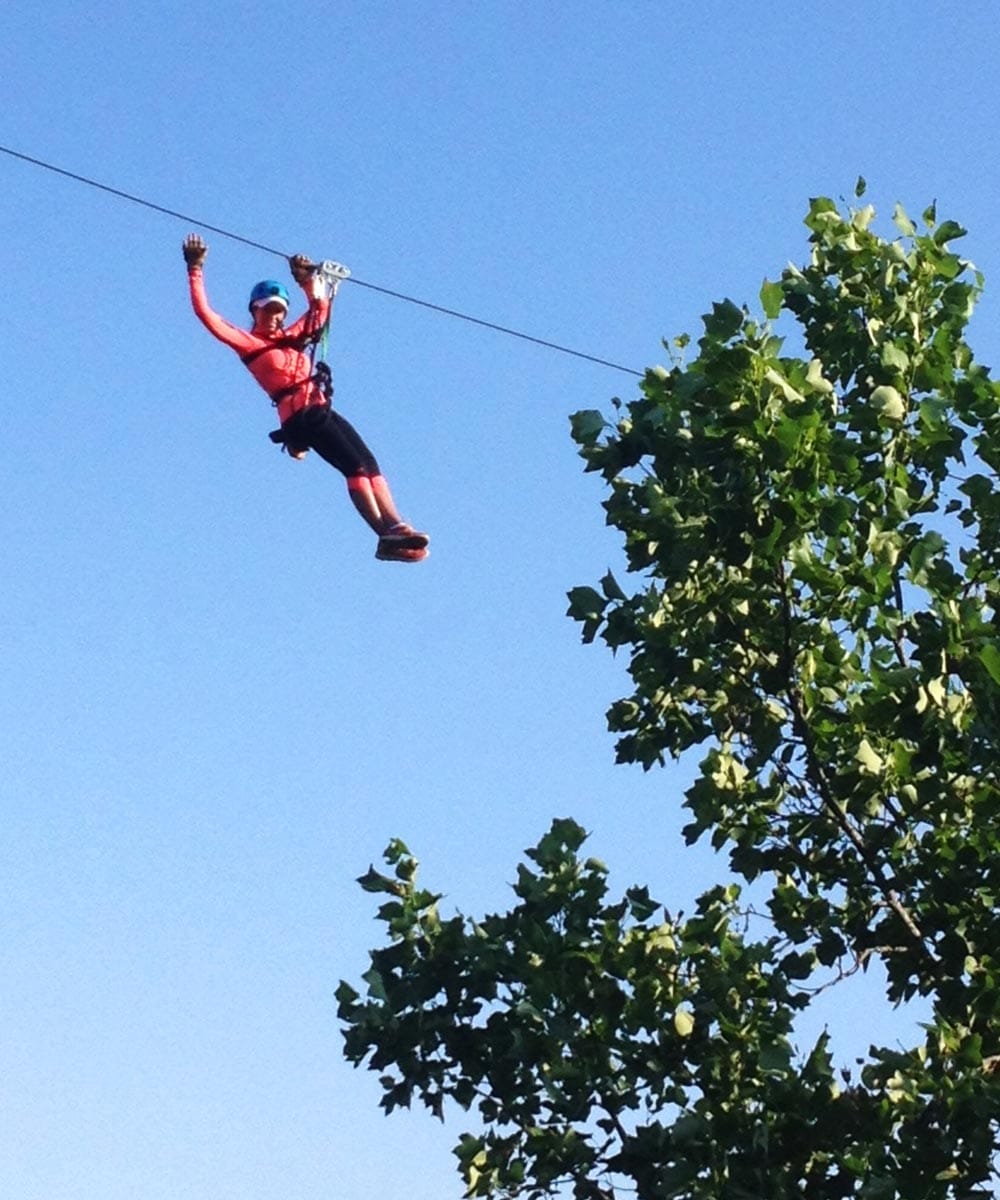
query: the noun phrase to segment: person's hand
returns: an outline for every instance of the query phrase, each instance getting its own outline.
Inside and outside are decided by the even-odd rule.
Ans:
[[[291,257],[289,263],[292,275],[298,285],[304,285],[310,281],[316,269],[316,265],[305,255],[298,254]]]
[[[185,239],[183,245],[183,253],[185,261],[189,268],[197,268],[203,265],[208,251],[208,247],[200,235],[191,232]]]

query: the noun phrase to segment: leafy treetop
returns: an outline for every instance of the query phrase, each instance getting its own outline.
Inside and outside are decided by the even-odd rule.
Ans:
[[[701,746],[701,762],[683,800],[691,816],[685,835],[727,850],[732,871],[766,894],[766,930],[752,939],[735,883],[707,890],[692,918],[672,917],[638,887],[610,902],[602,863],[579,857],[584,831],[561,819],[519,868],[512,911],[480,919],[440,919],[435,896],[416,887],[416,862],[400,842],[387,851],[393,876],[370,871],[364,885],[392,895],[379,911],[391,941],[373,954],[366,999],[346,982],[338,993],[350,1059],[381,1071],[387,1110],[418,1096],[439,1114],[446,1097],[477,1111],[485,1131],[464,1135],[456,1151],[470,1196],[574,1194],[579,1200],[767,1197],[953,1198],[990,1195],[1000,1099],[1000,860],[996,838],[1000,811],[1000,658],[996,626],[1000,576],[1000,387],[974,359],[964,334],[983,280],[954,247],[965,231],[928,207],[919,226],[897,205],[893,241],[874,232],[874,208],[810,202],[810,261],[761,286],[762,318],[728,300],[712,306],[690,363],[686,337],[669,344],[671,367],[652,369],[611,423],[593,410],[573,415],[572,432],[588,467],[607,481],[606,520],[622,533],[633,591],[612,576],[570,592],[570,609],[584,636],[627,654],[633,692],[609,709],[619,761],[648,767]],[[933,1017],[911,1049],[872,1047],[859,1075],[838,1076],[824,1037],[802,1058],[791,1049],[795,1018],[816,991],[877,958],[884,969],[887,1003],[923,995]],[[801,352],[786,353],[778,322],[789,323]]]

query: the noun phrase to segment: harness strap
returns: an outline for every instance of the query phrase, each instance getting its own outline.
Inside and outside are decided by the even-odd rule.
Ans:
[[[242,363],[248,367],[258,358],[274,347],[267,345],[248,352],[239,356]]]
[[[296,340],[283,343],[277,342],[257,348],[244,354],[239,355],[241,362],[248,367],[259,358],[272,350],[285,348],[290,346],[300,350],[306,343],[299,344]]]
[[[273,405],[278,406],[282,400],[293,394],[301,388],[314,383],[328,405],[331,400],[333,392],[332,373],[327,363],[320,361],[315,364],[315,368],[312,374],[306,378],[269,394]]]
[[[330,402],[328,398],[324,398],[320,403],[307,406],[294,414],[282,426],[268,434],[270,440],[277,445],[284,451],[294,453],[296,449],[308,450],[308,443],[300,445],[294,441],[294,431],[289,428],[297,417],[303,413],[314,409],[329,410]]]
[[[266,344],[239,356],[244,365],[248,366],[264,354],[274,349],[294,348],[301,350],[308,346],[314,347],[322,333],[322,329],[308,329],[296,337],[280,337]]]
[[[291,346],[301,350],[309,346],[311,373],[305,378],[269,394],[273,406],[277,407],[283,400],[303,387],[313,384],[320,393],[326,406],[330,406],[333,393],[332,373],[326,361],[316,361],[317,346],[321,341],[325,344],[332,310],[332,294],[325,322],[317,324],[314,311],[311,307],[307,318],[307,326],[299,336],[278,339],[239,356],[244,365],[248,367],[258,358],[272,349]],[[332,263],[324,263],[317,270],[328,268],[340,270],[343,278],[350,274],[347,269]],[[272,441],[283,442],[282,429],[270,434]],[[330,289],[333,295],[337,291],[334,283]]]

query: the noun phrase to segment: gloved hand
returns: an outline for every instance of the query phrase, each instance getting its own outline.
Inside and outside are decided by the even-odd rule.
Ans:
[[[298,284],[304,285],[310,281],[316,269],[316,265],[305,255],[298,254],[293,256],[288,260],[293,278]]]
[[[189,268],[202,267],[209,249],[199,234],[190,233],[185,239],[183,245],[183,253],[185,261]]]

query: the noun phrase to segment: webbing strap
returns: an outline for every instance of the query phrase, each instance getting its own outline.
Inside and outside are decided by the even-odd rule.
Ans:
[[[304,386],[315,384],[328,403],[333,393],[332,374],[328,365],[321,361],[315,364],[315,369],[310,376],[273,393],[269,393],[273,405],[277,406],[282,400],[291,395]]]
[[[314,346],[317,339],[318,333],[313,331],[308,331],[297,337],[289,337],[277,338],[264,345],[239,356],[244,365],[248,366],[258,358],[273,349],[291,348],[302,349],[308,345]]]

